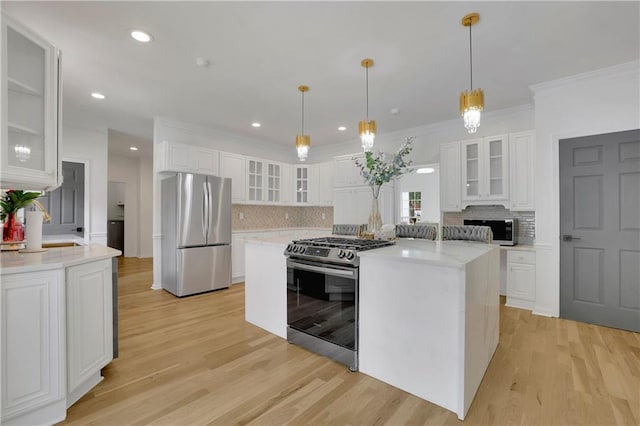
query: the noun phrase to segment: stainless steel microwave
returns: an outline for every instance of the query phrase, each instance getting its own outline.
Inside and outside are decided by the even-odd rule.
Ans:
[[[517,240],[518,226],[516,218],[510,218],[506,219],[464,219],[464,225],[487,226],[491,228],[493,236],[493,242],[499,244],[499,245],[512,246],[517,244]]]

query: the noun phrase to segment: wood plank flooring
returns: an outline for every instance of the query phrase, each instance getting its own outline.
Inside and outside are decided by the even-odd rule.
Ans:
[[[234,285],[231,289],[180,299],[162,291],[149,290],[152,280],[152,259],[129,259],[120,262],[120,356],[104,369],[104,380],[69,409],[65,424],[137,425],[240,424],[341,424],[444,425],[460,423],[454,414],[361,373],[350,373],[346,367],[297,347],[244,321],[244,285]],[[502,306],[500,343],[464,423],[506,425],[573,425],[640,424],[640,334],[565,320],[534,316],[527,311]]]

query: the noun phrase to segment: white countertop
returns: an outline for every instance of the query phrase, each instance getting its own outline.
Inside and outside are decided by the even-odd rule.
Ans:
[[[245,243],[250,243],[264,245],[268,245],[278,247],[284,250],[288,244],[297,239],[304,239],[331,236],[331,230],[319,230],[316,232],[309,232],[307,229],[307,232],[301,232],[300,235],[293,234],[283,235],[275,235],[260,237],[248,238]]]
[[[322,232],[322,236],[323,235],[331,234],[333,228],[327,228],[305,227],[298,228],[277,228],[255,229],[244,229],[232,230],[232,234],[251,233],[274,232],[294,232],[298,231],[315,232],[315,231]]]
[[[45,252],[33,253],[19,253],[18,251],[4,252],[0,253],[0,274],[4,275],[18,273],[31,272],[62,268],[95,260],[107,259],[113,257],[118,256],[122,253],[105,245],[91,245],[70,247],[50,248]]]
[[[464,268],[466,264],[489,251],[499,249],[499,246],[487,244],[483,242],[451,241],[436,241],[413,239],[400,239],[392,246],[361,252],[357,254],[362,258],[372,258],[384,260],[403,261],[424,264],[430,264],[440,266]]]

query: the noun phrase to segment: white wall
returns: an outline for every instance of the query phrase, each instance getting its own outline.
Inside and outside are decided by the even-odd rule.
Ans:
[[[151,155],[145,155],[145,151],[141,149],[131,156],[110,152],[109,157],[109,181],[122,182],[126,184],[125,205],[124,210],[125,232],[124,253],[126,257],[152,257],[153,179],[153,159]],[[116,148],[124,146],[144,146],[151,141],[116,131],[109,131],[109,144],[113,144]]]
[[[119,156],[110,154],[108,165],[108,180],[111,182],[120,182],[125,184],[125,191],[124,222],[125,226],[124,245],[124,257],[138,257],[139,249],[139,231],[138,227],[139,215],[139,160],[136,158]]]
[[[85,194],[85,238],[94,243],[106,245],[107,213],[107,160],[108,154],[107,133],[64,125],[62,132],[62,139],[60,143],[60,150],[64,160],[85,163],[85,182],[88,178],[88,190]]]
[[[560,234],[559,207],[559,140],[568,138],[614,132],[640,128],[640,63],[638,61],[534,86],[536,135],[536,168],[535,195],[537,200],[546,200],[536,205],[536,296],[535,313],[552,316],[559,316],[559,295],[560,289],[559,266]]]

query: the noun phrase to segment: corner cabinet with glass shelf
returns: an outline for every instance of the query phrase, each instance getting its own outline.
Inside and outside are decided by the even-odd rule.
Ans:
[[[60,94],[60,79],[61,53],[55,46],[3,13],[1,26],[2,36],[2,55],[1,76],[2,80],[1,109],[1,162],[0,187],[5,188],[41,190],[55,189],[62,181],[59,145],[61,115]]]
[[[508,135],[500,135],[461,142],[462,201],[463,208],[471,204],[503,204],[508,207],[509,201],[509,176]]]

